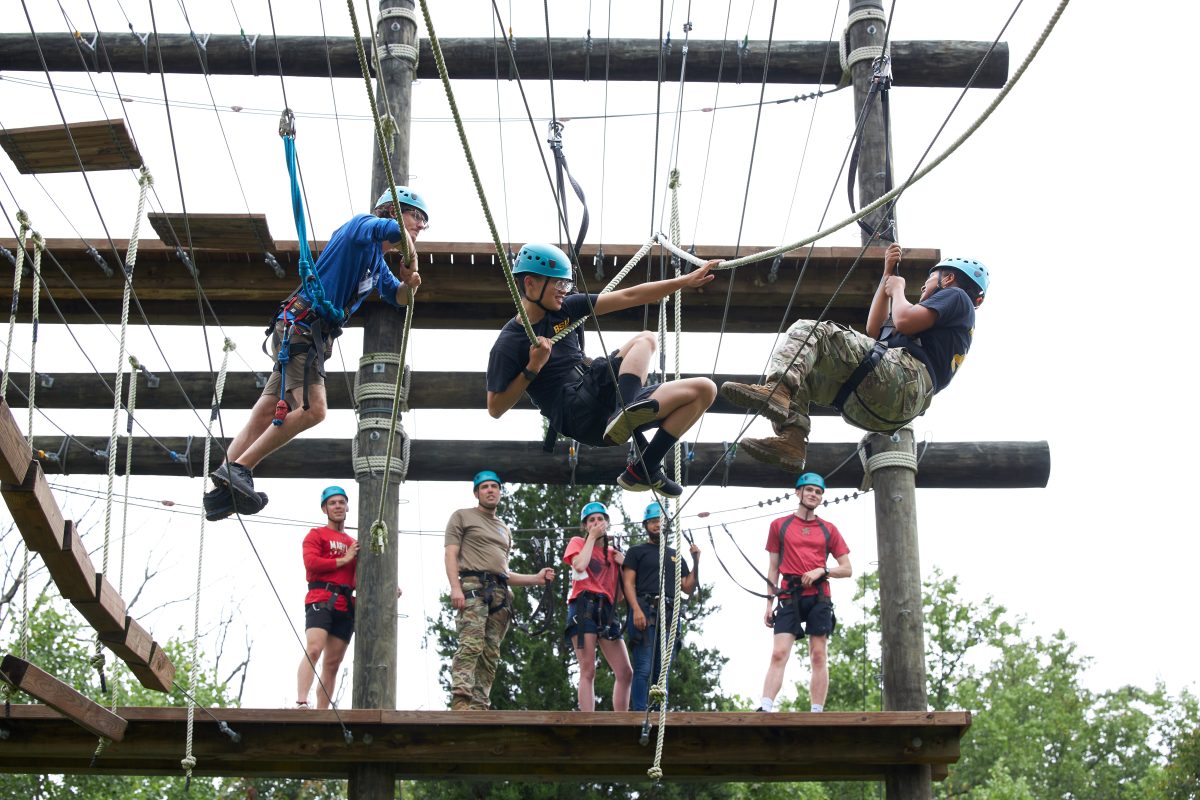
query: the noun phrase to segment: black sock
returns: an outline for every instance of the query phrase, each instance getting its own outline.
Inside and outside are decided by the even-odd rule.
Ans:
[[[638,393],[643,388],[641,379],[638,375],[631,373],[619,374],[617,378],[617,408],[619,409],[634,402]]]
[[[678,438],[660,427],[647,447],[642,450],[642,461],[635,464],[639,472],[642,472],[641,462],[645,464],[647,473],[644,477],[649,477],[659,470],[662,460],[673,445],[677,442]]]

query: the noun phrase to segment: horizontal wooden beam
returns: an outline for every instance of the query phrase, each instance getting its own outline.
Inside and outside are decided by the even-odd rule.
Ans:
[[[241,736],[238,744],[229,740],[207,714],[196,714],[194,750],[198,775],[345,777],[355,764],[388,763],[399,777],[507,780],[597,780],[644,781],[654,752],[638,743],[643,713],[502,711],[480,712],[344,710],[339,712],[255,709],[213,709],[211,713]],[[959,740],[970,724],[969,712],[797,713],[766,715],[737,712],[682,712],[669,714],[662,768],[667,780],[880,780],[890,766],[922,764],[943,768],[959,759]],[[180,747],[185,735],[186,708],[118,708],[118,712],[131,723],[123,743],[111,745],[93,766],[83,735],[44,707],[15,705],[6,724],[11,734],[0,750],[0,772],[178,774]],[[341,722],[353,733],[353,743],[343,741]]]
[[[103,737],[119,743],[124,737],[128,722],[101,706],[35,665],[12,655],[5,655],[0,666],[0,678],[44,703],[93,735]]]
[[[153,34],[146,46],[130,32],[105,32],[95,43],[96,53],[85,54],[71,33],[41,33],[36,36],[14,33],[0,34],[0,70],[43,72],[42,56],[51,72],[109,71],[126,72],[157,72],[160,56],[165,72],[186,74],[273,75],[360,78],[361,73],[353,37],[259,36],[252,49],[240,35],[216,34],[209,36],[202,55],[190,34]],[[761,84],[768,50],[771,56],[764,81],[771,84],[837,84],[839,77],[837,44],[823,41],[750,41],[739,59],[738,41],[693,40],[688,43],[686,81]],[[604,80],[607,62],[608,78],[614,81],[650,81],[659,80],[661,43],[658,39],[593,39],[590,52],[582,36],[550,38],[554,80]],[[987,53],[990,41],[891,41],[895,86],[964,87]],[[501,80],[510,78],[506,44],[502,39],[456,37],[439,39],[451,79],[495,80],[497,54]],[[514,56],[522,80],[544,80],[550,75],[545,37],[518,38]],[[983,65],[973,85],[978,88],[1000,88],[1007,78],[1009,55],[1007,44],[1001,43]],[[421,38],[416,78],[439,79],[429,41]],[[662,78],[670,83],[679,79],[683,49],[676,45],[662,62]],[[369,37],[362,42],[370,54],[372,44]]]
[[[483,410],[486,406],[485,372],[413,372],[407,406],[411,409]],[[155,375],[154,388],[145,374],[138,374],[137,405],[139,409],[176,409],[207,408],[211,402],[215,380],[211,372],[178,372],[173,375]],[[38,388],[37,401],[39,408],[84,409],[112,409],[111,376],[101,379],[94,373],[41,374],[53,378],[52,385]],[[271,363],[262,357],[263,372],[228,372],[223,398],[224,409],[249,407],[260,398],[263,382],[270,376]],[[328,371],[326,382],[328,407],[332,409],[353,408],[351,396],[356,373]],[[28,386],[28,373],[11,374],[8,398],[14,408],[27,406],[25,399],[18,387]],[[760,379],[759,375],[688,373],[682,377],[711,377],[719,385],[727,381],[755,383]],[[719,397],[707,413],[745,413],[742,409]],[[831,408],[814,405],[812,414],[824,416],[834,414]],[[533,405],[524,395],[514,408],[533,409]],[[124,382],[123,403],[128,400],[129,375]],[[388,380],[394,381],[395,367],[389,366]],[[390,413],[391,397],[382,402]],[[28,446],[21,442],[28,461]]]
[[[413,440],[408,475],[409,481],[464,481],[481,468],[495,469],[512,483],[569,484],[572,472],[565,447],[560,444],[554,454],[543,453],[540,442],[419,439]],[[924,488],[1042,488],[1048,483],[1050,456],[1047,442],[1006,442],[932,443],[922,450],[917,485]],[[255,471],[257,477],[352,479],[350,440],[303,438],[294,441],[261,463]],[[790,487],[795,475],[736,453],[726,475],[723,445],[702,443],[697,445],[684,482],[694,486],[711,470],[706,486]],[[161,446],[145,437],[133,437],[133,474],[176,475],[201,475],[202,440],[194,440],[185,464],[168,457],[162,445],[184,455],[188,443],[180,437],[160,437]],[[862,483],[862,465],[856,454],[857,443],[832,444],[814,443],[809,446],[808,469],[830,475],[830,486],[855,487]],[[581,446],[575,471],[576,484],[611,484],[626,465],[626,447],[595,448]],[[80,474],[103,474],[108,464],[89,451],[107,446],[107,437],[75,437],[58,462],[45,461],[46,470]],[[35,438],[35,447],[57,452],[62,439]]]
[[[862,326],[879,279],[883,248],[869,248],[859,261],[860,247],[820,247],[789,252],[775,269],[771,260],[749,264],[733,272],[723,271],[709,286],[684,294],[683,321],[685,331],[719,331],[740,332],[772,332],[798,318],[817,318],[837,290],[827,319]],[[298,244],[278,241],[274,254],[286,276],[279,279],[264,262],[264,252],[244,249],[194,251],[195,280],[180,258],[174,245],[142,239],[132,286],[152,324],[199,325],[196,297],[197,279],[222,324],[266,326],[280,303],[298,285]],[[497,330],[516,313],[493,247],[485,243],[420,243],[421,270],[424,277],[413,325],[419,328]],[[106,278],[81,240],[51,239],[43,272],[45,286],[69,322],[96,322],[96,316],[79,295],[81,291],[109,323],[119,324],[123,273],[120,266],[128,242],[116,240],[116,252],[102,252],[114,274]],[[624,265],[640,245],[606,245],[601,277],[597,278],[593,246],[583,247],[580,288],[598,292]],[[621,285],[628,286],[659,278],[670,262],[654,253],[638,265]],[[903,264],[907,274],[923,275],[941,258],[938,249],[916,248],[906,251]],[[643,312],[640,307],[604,316],[602,330],[630,331],[643,328]],[[730,258],[736,254],[733,246],[699,246],[698,253],[705,258]],[[0,307],[11,303],[11,288],[0,287]],[[43,308],[42,323],[58,322],[52,311]],[[142,322],[137,305],[130,311],[133,324]],[[0,239],[0,244],[14,251],[16,240]],[[792,296],[802,269],[804,274],[794,301]],[[770,248],[741,247],[742,254]],[[651,311],[651,326],[656,324],[658,313]],[[847,283],[841,283],[858,259]],[[29,297],[28,281],[21,295]]]

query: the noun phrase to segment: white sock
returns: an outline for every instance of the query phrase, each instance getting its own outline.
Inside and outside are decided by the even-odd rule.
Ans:
[[[818,713],[823,711],[823,704],[815,704],[815,703],[811,705],[811,712]]]
[[[764,696],[760,702],[760,708],[765,711],[769,712],[774,710],[774,702],[772,698]]]

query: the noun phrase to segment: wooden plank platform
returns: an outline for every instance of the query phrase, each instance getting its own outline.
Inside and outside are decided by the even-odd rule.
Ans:
[[[197,712],[194,747],[198,774],[220,776],[345,777],[355,765],[385,762],[396,769],[397,777],[542,781],[568,778],[644,782],[654,748],[639,746],[643,713],[498,711],[484,712],[350,710],[338,712],[355,739],[346,745],[335,712],[256,709],[214,709],[211,713],[241,735],[240,743],[231,742],[206,713]],[[959,758],[959,740],[971,723],[970,712],[804,713],[682,712],[669,715],[663,766],[665,781],[710,781],[881,780],[892,767],[927,764],[939,775]],[[88,765],[96,742],[48,708],[16,705],[4,724],[11,733],[0,749],[0,772],[178,774],[185,733],[186,708],[118,708],[118,713],[130,722],[123,742],[111,745],[93,767]]]
[[[189,232],[191,245],[198,249],[259,251],[260,262],[263,253],[273,251],[276,245],[270,233],[265,214],[209,214],[190,213],[186,215],[182,213],[162,213],[150,212],[147,217],[158,236],[165,242],[179,241],[187,245]]]
[[[22,174],[78,172],[80,168],[76,155],[76,151],[86,171],[140,168],[143,162],[122,119],[71,123],[68,127],[53,125],[4,130],[0,134],[0,144]]]
[[[511,483],[567,484],[571,478],[565,445],[559,444],[554,454],[543,453],[540,442],[413,439],[408,477],[410,481],[465,481],[480,468],[496,469]],[[1008,442],[932,443],[923,452],[916,484],[922,488],[1043,488],[1050,474],[1050,454],[1047,442]],[[299,438],[270,456],[254,471],[259,478],[353,478],[349,439]],[[862,465],[855,455],[856,443],[811,443],[808,450],[808,469],[823,474],[846,462],[829,480],[832,488],[858,487],[862,478]],[[575,476],[577,484],[611,484],[626,465],[626,447],[596,448],[581,446]],[[729,469],[727,485],[765,488],[791,488],[795,475],[738,454]],[[106,447],[107,437],[77,437],[66,450],[63,461],[44,463],[46,470],[80,474],[103,474],[107,465],[82,448]],[[133,472],[138,475],[187,475],[185,465],[169,458],[159,445],[145,437],[133,437]],[[719,463],[706,485],[720,486],[724,472],[724,447],[719,444],[697,444],[685,484],[695,484],[712,466]],[[193,476],[202,474],[202,440],[195,439],[189,457]],[[179,437],[159,437],[161,444],[183,455],[187,441]],[[56,452],[63,442],[60,438],[37,437],[34,446]]]
[[[422,329],[497,330],[516,313],[491,244],[421,242],[418,249],[424,282],[420,290],[414,325]],[[788,253],[781,261],[776,280],[771,282],[771,260],[720,273],[712,284],[684,295],[684,322],[686,331],[720,331],[730,280],[734,283],[725,331],[774,333],[779,327],[808,250]],[[279,304],[298,284],[298,247],[295,242],[276,242],[275,256],[287,275],[280,280],[264,262],[261,248],[196,251],[195,264],[203,288],[222,324],[265,326]],[[134,288],[152,324],[196,325],[195,282],[175,253],[175,243],[140,242]],[[118,324],[122,289],[120,263],[128,243],[115,241],[119,254],[100,252],[114,268],[114,277],[105,277],[79,240],[53,239],[46,242],[49,250],[107,321]],[[816,247],[787,321],[818,316],[860,251],[860,247]],[[837,297],[826,318],[843,323],[862,326],[880,275],[883,248],[871,248]],[[44,281],[69,322],[97,322],[95,317],[56,266],[44,269]],[[592,261],[596,247],[584,246],[582,278],[591,291],[599,291],[641,245],[604,244],[606,256],[602,279],[597,279]],[[917,248],[906,251],[902,267],[906,276],[922,275],[941,258],[938,250]],[[604,316],[603,331],[627,331],[643,329],[641,307]],[[655,252],[635,268],[622,285],[631,286],[645,281],[647,264],[654,279],[660,275],[660,259]],[[698,253],[705,258],[732,258],[733,246],[699,246]],[[11,289],[0,284],[0,307],[11,302]],[[743,245],[741,255],[768,248]],[[0,244],[14,250],[16,241],[0,239]],[[135,311],[133,324],[142,322]],[[360,314],[351,323],[362,324]]]
[[[16,688],[25,692],[71,720],[95,736],[100,736],[118,742],[122,740],[127,726],[126,721],[33,664],[12,655],[5,655],[0,666],[0,677]]]

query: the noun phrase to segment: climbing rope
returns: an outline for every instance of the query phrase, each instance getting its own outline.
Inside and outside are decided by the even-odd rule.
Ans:
[[[36,369],[36,359],[39,324],[39,312],[42,256],[45,246],[42,236],[35,231],[31,236],[34,247],[34,253],[32,273],[31,298],[32,325],[28,399],[27,440],[32,452],[34,414],[36,405],[37,374]]]
[[[18,247],[15,263],[11,306],[7,339],[4,359],[3,372],[0,376],[0,398],[5,398],[9,379],[9,366],[21,285],[26,254],[26,240],[31,228],[27,212],[18,209],[16,216],[19,224]]]
[[[398,210],[400,205],[395,178],[392,170],[383,122],[380,117],[370,80],[368,61],[363,45],[353,0],[347,0],[358,58],[366,89],[374,123],[378,148],[394,208]],[[369,530],[371,552],[381,555],[386,549],[388,530],[384,518],[392,469],[393,453],[396,438],[393,432],[389,437],[383,464],[382,489],[376,517]],[[399,351],[399,367],[394,391],[390,429],[394,430],[399,424],[403,376],[405,372],[405,362],[415,304],[415,292],[409,287],[407,293],[407,306]],[[408,264],[413,258],[406,230],[401,225],[400,249],[402,262]],[[416,66],[416,55],[400,48],[394,54],[389,49],[389,54],[409,60],[414,73]],[[416,23],[415,15],[410,13],[398,13]],[[359,426],[360,431],[365,421],[360,419]]]
[[[647,776],[653,780],[661,780],[664,775],[661,764],[665,741],[668,711],[668,676],[673,659],[679,627],[682,602],[681,560],[683,543],[682,529],[675,523],[672,527],[675,553],[673,560],[674,569],[673,608],[668,616],[666,606],[665,578],[662,566],[666,564],[666,535],[660,534],[659,550],[660,580],[660,603],[658,632],[660,640],[660,671],[657,683],[650,687],[649,696],[652,701],[658,700],[659,708],[658,728],[653,765],[647,771]],[[663,621],[669,616],[669,632],[664,629]]]
[[[448,73],[438,37],[435,32],[426,0],[419,0],[430,44],[455,125],[481,206],[497,253],[497,257],[503,268],[506,282],[519,317],[531,344],[537,342],[537,336],[523,306],[507,253],[500,239],[467,138],[460,113],[451,87]]]
[[[195,708],[196,704],[194,695],[198,674],[199,654],[198,647],[200,619],[200,601],[202,585],[202,573],[206,516],[201,515],[199,523],[199,535],[197,555],[197,575],[194,602],[193,635],[191,643],[191,660],[189,665],[188,682],[189,689],[185,755],[181,762],[181,768],[185,770],[188,787],[197,762],[193,754]],[[203,457],[203,474],[207,475],[211,467],[212,437],[213,423],[218,419],[226,381],[230,352],[236,349],[236,344],[227,337],[224,342],[222,360],[216,381],[211,413],[207,425]]]

